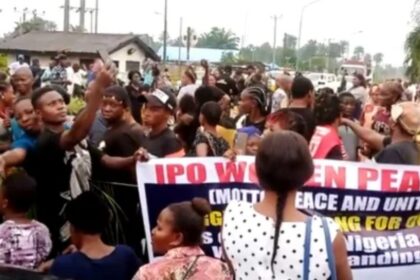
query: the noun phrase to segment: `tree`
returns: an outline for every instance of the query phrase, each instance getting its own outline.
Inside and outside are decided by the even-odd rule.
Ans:
[[[407,76],[413,81],[418,82],[420,79],[420,26],[417,26],[413,31],[409,33],[405,43],[406,57],[405,61],[406,71]]]
[[[376,65],[380,65],[383,60],[383,55],[384,57],[383,53],[376,53],[375,55],[374,53],[373,60],[374,61]]]
[[[345,54],[348,53],[349,49],[349,43],[350,42],[346,41],[343,40],[339,42],[340,48],[340,52],[342,57],[344,57]]]
[[[32,31],[54,31],[57,29],[57,25],[53,22],[42,18],[37,16],[34,16],[34,17],[27,21],[20,23],[16,23],[16,25],[14,29],[11,33],[5,34],[5,37],[16,37],[20,35],[28,33]]]
[[[361,46],[357,46],[354,50],[354,56],[359,60],[361,60],[362,59],[365,52],[363,47]]]
[[[199,38],[196,46],[199,47],[218,49],[238,49],[239,39],[234,33],[229,30],[225,30],[224,28],[213,27],[210,32],[202,34]]]
[[[237,62],[237,59],[232,52],[226,52],[222,54],[221,63],[226,64],[233,64]]]

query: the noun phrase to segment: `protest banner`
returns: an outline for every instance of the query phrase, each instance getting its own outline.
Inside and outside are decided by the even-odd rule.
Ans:
[[[316,160],[314,174],[298,194],[296,198],[296,205],[300,208],[331,217],[338,223],[346,238],[348,253],[348,259],[353,271],[354,279],[401,279],[401,274],[406,279],[416,279],[420,270],[420,168],[413,166],[403,166],[321,160]],[[264,194],[258,186],[253,157],[239,157],[235,163],[221,158],[156,159],[146,163],[138,163],[137,171],[140,199],[145,225],[149,257],[153,258],[150,230],[155,226],[159,212],[171,203],[190,200],[194,197],[202,197],[208,199],[212,207],[212,211],[206,219],[206,230],[203,236],[203,248],[210,256],[221,257],[222,251],[220,245],[220,228],[223,222],[223,210],[231,200],[245,200],[249,202],[257,202]]]

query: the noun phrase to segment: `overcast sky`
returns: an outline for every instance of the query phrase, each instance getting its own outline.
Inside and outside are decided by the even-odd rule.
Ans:
[[[302,33],[302,42],[312,39],[325,42],[329,41],[350,40],[352,49],[357,45],[363,45],[368,53],[382,52],[386,63],[401,65],[404,58],[404,39],[412,27],[411,14],[414,0],[321,0],[305,9]],[[224,27],[231,30],[244,40],[244,44],[260,44],[266,42],[273,43],[273,15],[283,15],[278,24],[278,44],[282,43],[283,32],[297,35],[301,8],[312,0],[168,0],[168,33],[173,38],[179,36],[179,21],[183,17],[184,27],[190,26],[199,34],[207,31],[213,26]],[[163,14],[164,0],[99,0],[99,32],[114,33],[147,33],[157,38],[163,29]],[[39,14],[45,10],[44,17],[57,23],[59,30],[63,25],[63,11],[60,7],[65,0],[0,0],[0,34],[11,31],[21,15],[14,11],[14,6],[21,10],[27,6],[30,10],[37,9]],[[71,24],[78,25],[79,16],[74,10],[71,15]],[[86,0],[88,8],[94,7],[95,0]],[[86,26],[90,28],[90,15],[86,14]],[[78,7],[80,0],[71,0],[71,5]]]

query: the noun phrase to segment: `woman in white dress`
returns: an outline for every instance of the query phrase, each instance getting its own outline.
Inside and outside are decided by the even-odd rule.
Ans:
[[[263,279],[278,279],[285,280],[292,279],[313,280],[330,279],[351,280],[352,276],[348,261],[345,241],[344,237],[332,219],[317,216],[309,217],[298,210],[295,206],[295,199],[298,188],[304,184],[313,174],[314,167],[307,143],[303,137],[291,131],[285,131],[269,134],[261,143],[256,158],[256,172],[260,183],[265,192],[263,200],[255,204],[244,202],[232,201],[227,207],[224,214],[224,222],[222,232],[222,242],[226,259],[235,273],[236,279],[250,279],[254,280]]]

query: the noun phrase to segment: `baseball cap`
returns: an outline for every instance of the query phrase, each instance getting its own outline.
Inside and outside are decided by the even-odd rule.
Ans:
[[[398,123],[406,133],[415,136],[420,130],[420,105],[416,103],[410,102],[403,102],[395,104],[391,107],[391,116],[392,120]]]
[[[19,54],[18,57],[18,59],[24,59],[24,55],[23,54]]]
[[[177,105],[177,101],[175,95],[174,95],[167,89],[155,89],[153,92],[145,97],[148,104],[155,106],[164,107],[169,110],[171,111],[175,111]]]

